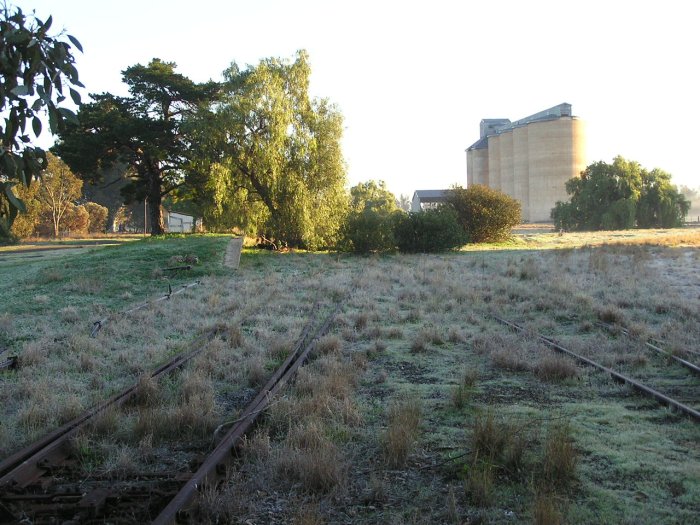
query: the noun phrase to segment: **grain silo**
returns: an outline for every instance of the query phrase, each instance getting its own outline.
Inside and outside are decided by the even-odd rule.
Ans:
[[[499,134],[488,137],[488,144],[489,174],[488,173],[489,186],[494,189],[501,190],[501,135]]]
[[[513,197],[521,202],[521,214],[524,220],[529,220],[529,173],[528,126],[521,126],[513,130],[514,181],[514,192]]]
[[[480,125],[481,138],[467,149],[467,184],[484,184],[512,196],[521,202],[523,221],[533,222],[550,221],[550,211],[558,200],[566,200],[565,182],[571,178],[579,175],[586,167],[585,147],[585,135],[583,122],[571,114],[571,105],[564,103],[513,122],[507,119],[483,119]]]
[[[500,169],[501,191],[509,196],[514,197],[514,166],[513,133],[504,133],[500,135]]]

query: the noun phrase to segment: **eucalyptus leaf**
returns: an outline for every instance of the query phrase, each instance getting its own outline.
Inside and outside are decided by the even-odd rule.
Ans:
[[[83,48],[79,41],[74,37],[71,35],[67,35],[68,38],[75,46],[80,52],[83,52]]]
[[[34,135],[38,137],[41,133],[42,129],[42,124],[40,118],[35,116],[32,121],[32,126],[34,134]]]
[[[71,98],[76,105],[80,105],[81,103],[81,97],[79,93],[75,90],[73,88],[69,88]]]
[[[26,207],[23,201],[13,194],[12,188],[16,183],[4,183],[4,192],[9,201],[12,205],[16,209],[23,213],[26,213]]]

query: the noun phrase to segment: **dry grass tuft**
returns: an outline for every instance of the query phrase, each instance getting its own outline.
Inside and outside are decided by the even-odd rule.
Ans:
[[[447,338],[449,342],[456,344],[460,343],[464,343],[466,341],[466,337],[463,331],[459,328],[453,326],[448,330],[448,334]]]
[[[527,443],[518,430],[513,425],[503,421],[498,421],[490,411],[475,418],[472,431],[471,450],[474,463],[482,461],[499,468],[509,475],[515,476],[521,471],[524,463],[524,455]]]
[[[263,360],[260,356],[251,356],[246,361],[244,367],[246,371],[247,382],[250,387],[256,388],[262,386],[265,382],[269,375],[265,368]]]
[[[475,505],[479,507],[487,507],[493,504],[495,493],[494,467],[489,462],[476,462],[467,470],[465,482],[465,493],[469,500]]]
[[[522,264],[520,268],[519,277],[520,280],[533,280],[538,278],[539,274],[539,269],[534,259],[532,258],[527,258]]]
[[[270,436],[266,431],[257,429],[250,438],[245,435],[241,447],[245,460],[254,463],[267,461],[271,455],[271,447]]]
[[[558,382],[578,376],[578,368],[572,361],[563,356],[555,355],[548,355],[537,362],[534,367],[534,374],[543,381]]]
[[[5,313],[0,315],[0,332],[6,334],[11,331],[13,324],[13,319],[9,314]]]
[[[91,419],[90,428],[94,436],[112,436],[116,434],[119,429],[120,419],[118,410],[112,405],[101,412]]]
[[[465,407],[472,396],[473,390],[461,384],[456,386],[453,390],[452,395],[452,402],[455,407],[460,410]]]
[[[487,458],[492,461],[500,457],[505,449],[509,440],[507,425],[496,421],[494,415],[490,412],[485,413],[487,414],[475,417],[473,428],[471,446],[472,453],[475,458]]]
[[[528,371],[530,370],[530,366],[526,360],[524,359],[517,353],[507,349],[498,349],[490,353],[491,360],[495,366],[512,372]]]
[[[32,341],[24,342],[21,354],[19,356],[19,364],[20,368],[25,368],[33,366],[38,366],[44,363],[48,357],[48,348],[49,342],[44,340],[36,340]]]
[[[372,471],[367,487],[367,491],[364,500],[365,504],[378,503],[384,503],[387,499],[387,486],[385,482]]]
[[[275,461],[278,473],[293,482],[300,482],[304,489],[313,493],[327,493],[345,481],[347,473],[347,469],[344,459],[336,446],[326,437],[323,425],[315,419],[294,425],[291,429],[282,448],[278,450]]]
[[[460,383],[454,388],[452,396],[452,402],[457,409],[461,409],[467,404],[474,392],[474,388],[478,377],[477,371],[473,369],[468,369],[463,372]]]
[[[450,523],[460,523],[460,519],[459,514],[458,505],[453,486],[450,486],[446,497],[446,501],[447,517]]]
[[[295,513],[292,519],[292,523],[295,525],[322,525],[326,522],[321,514],[318,503],[307,503],[300,506]]]
[[[137,390],[133,398],[133,404],[142,407],[152,407],[158,404],[161,400],[161,393],[158,381],[152,377],[149,373],[140,374],[137,384]]]
[[[333,353],[338,353],[342,348],[342,340],[338,337],[334,335],[328,335],[317,341],[315,348],[316,352],[321,355],[325,355]]]
[[[603,322],[611,324],[624,324],[625,320],[625,316],[621,309],[615,306],[610,305],[608,306],[596,309],[596,314],[599,319]]]
[[[218,421],[218,415],[213,392],[199,392],[190,396],[175,408],[169,415],[169,425],[171,430],[176,429],[178,434],[188,437],[205,437],[209,436],[216,426]]]
[[[365,312],[361,312],[355,316],[353,324],[354,329],[360,331],[364,329],[367,325],[369,319],[369,315]]]
[[[71,306],[67,306],[59,310],[59,314],[61,319],[65,322],[70,323],[76,323],[81,319],[80,315],[78,311],[75,307]]]
[[[578,454],[573,444],[573,439],[570,426],[567,424],[552,425],[549,429],[544,447],[544,453],[543,476],[545,481],[549,486],[559,488],[568,486],[576,477],[576,469],[578,462]]]
[[[402,339],[403,337],[403,330],[399,327],[397,327],[393,326],[395,327],[390,327],[386,332],[386,337],[390,339]]]
[[[388,410],[388,426],[383,441],[384,456],[388,464],[393,467],[398,467],[404,464],[418,436],[422,412],[420,402],[415,398],[409,398],[404,400],[392,402]]]
[[[428,347],[427,342],[423,335],[419,334],[413,342],[412,342],[410,350],[413,354],[426,352]]]
[[[533,525],[560,525],[562,522],[562,517],[559,511],[555,496],[552,492],[540,491],[536,494],[532,512]]]

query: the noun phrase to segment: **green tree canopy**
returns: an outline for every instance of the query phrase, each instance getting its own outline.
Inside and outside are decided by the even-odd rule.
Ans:
[[[384,181],[375,181],[371,180],[353,186],[350,190],[350,208],[343,227],[342,240],[340,244],[343,249],[360,253],[364,253],[393,250],[396,245],[394,230],[399,215],[404,213],[398,210],[395,197],[386,187]]]
[[[681,226],[689,208],[689,203],[670,182],[671,176],[662,170],[656,169],[649,171],[641,167],[639,163],[616,156],[611,165],[600,160],[591,164],[578,176],[566,182],[566,189],[571,199],[567,202],[557,202],[550,215],[558,229],[579,231],[586,230],[612,230],[639,227],[672,227]]]
[[[521,221],[521,207],[518,201],[501,192],[482,185],[475,185],[465,189],[459,186],[453,187],[448,194],[447,201],[456,211],[459,222],[467,236],[468,242],[495,242],[507,239],[510,235],[512,228]]]
[[[350,189],[350,210],[356,212],[360,212],[366,209],[391,213],[398,209],[397,200],[393,193],[388,190],[384,181],[377,181],[371,180],[366,182],[357,184]]]
[[[48,212],[51,218],[54,237],[58,237],[61,224],[73,202],[81,197],[83,182],[73,174],[66,164],[60,159],[49,153],[47,157],[48,163],[47,167],[42,174],[42,178],[36,198]]]
[[[144,200],[148,202],[152,235],[163,234],[164,226],[160,207],[164,196],[185,184],[185,174],[195,155],[186,123],[200,108],[207,107],[217,96],[218,84],[211,82],[197,84],[175,71],[176,64],[155,58],[146,66],[138,64],[123,71],[123,80],[129,86],[130,97],[120,97],[107,93],[91,95],[93,101],[84,105],[78,115],[79,122],[68,126],[59,135],[61,140],[54,149],[78,175],[94,182],[103,171],[117,163],[132,168],[127,171],[129,182],[121,189],[126,202]]]
[[[74,64],[73,46],[82,52],[81,44],[72,36],[66,34],[67,41],[48,34],[52,24],[52,16],[43,21],[33,16],[28,17],[18,8],[14,10],[4,4],[0,9],[0,111],[4,117],[0,127],[0,242],[11,239],[10,229],[17,213],[26,211],[25,205],[15,194],[13,187],[19,184],[28,187],[32,181],[47,165],[45,152],[41,148],[33,146],[31,136],[38,137],[43,130],[40,115],[45,111],[48,115],[50,128],[52,133],[61,132],[66,120],[73,120],[75,116],[72,111],[60,105],[69,95],[75,104],[81,104],[80,95],[73,87],[83,87]]]
[[[226,71],[223,98],[213,111],[199,120],[200,148],[206,155],[199,168],[200,184],[195,196],[209,195],[223,221],[225,210],[239,210],[228,217],[239,226],[247,225],[256,229],[256,233],[278,244],[313,248],[335,244],[347,207],[345,166],[340,143],[342,132],[342,117],[338,110],[325,99],[311,99],[308,92],[310,69],[306,52],[300,51],[292,63],[274,58],[264,59],[257,65],[241,70],[235,63]]]

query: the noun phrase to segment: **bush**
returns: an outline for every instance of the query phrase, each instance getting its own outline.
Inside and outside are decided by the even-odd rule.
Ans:
[[[88,202],[83,205],[89,216],[88,233],[104,233],[106,229],[108,213],[108,209],[94,202]]]
[[[88,230],[90,216],[84,205],[77,205],[69,204],[66,211],[61,227],[64,230],[72,234],[79,234],[86,233]]]
[[[343,230],[343,240],[340,246],[349,251],[360,253],[380,252],[394,249],[395,245],[394,230],[394,225],[397,219],[404,212],[389,212],[379,209],[367,208],[361,211],[354,211],[349,213]]]
[[[455,210],[447,206],[442,206],[438,208],[401,216],[396,223],[395,232],[396,242],[400,251],[414,253],[418,252],[427,253],[443,251],[458,247],[466,243],[466,237],[458,221]]]
[[[36,227],[39,222],[43,207],[41,203],[37,200],[37,194],[39,187],[39,182],[34,182],[29,188],[21,184],[14,187],[13,190],[18,198],[19,198],[25,203],[26,209],[26,213],[19,213],[12,225],[11,232],[19,238],[25,238],[36,234]]]
[[[469,242],[495,242],[504,240],[508,238],[512,228],[521,221],[521,208],[519,202],[501,192],[482,185],[475,185],[465,189],[457,185],[451,190],[447,200],[456,211],[459,222],[467,236]]]

